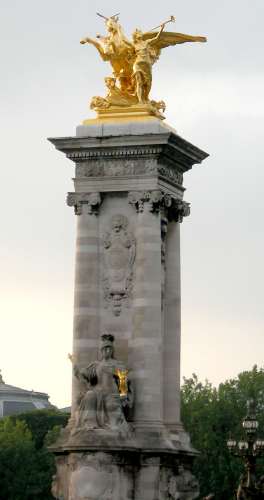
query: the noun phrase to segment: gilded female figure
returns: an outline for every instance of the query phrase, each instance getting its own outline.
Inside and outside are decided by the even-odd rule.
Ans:
[[[152,66],[156,59],[156,53],[153,49],[157,42],[159,40],[164,29],[164,23],[160,29],[157,35],[153,38],[148,39],[144,39],[144,33],[140,30],[135,30],[132,36],[134,52],[135,52],[135,60],[133,66],[133,76],[135,80],[135,92],[137,96],[139,103],[147,103],[152,84]]]

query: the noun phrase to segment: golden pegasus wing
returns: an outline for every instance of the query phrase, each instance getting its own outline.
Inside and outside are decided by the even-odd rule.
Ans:
[[[201,42],[203,43],[207,41],[207,38],[203,36],[194,36],[181,33],[171,32],[162,32],[159,38],[155,41],[154,39],[157,35],[157,32],[147,32],[143,34],[143,40],[151,40],[153,39],[153,43],[151,44],[153,55],[154,63],[159,57],[161,50],[167,47],[188,42]]]

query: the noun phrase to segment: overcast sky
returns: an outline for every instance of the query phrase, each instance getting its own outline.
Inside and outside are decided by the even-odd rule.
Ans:
[[[110,67],[101,61],[93,47],[78,44],[81,37],[104,32],[104,23],[95,15],[96,10],[110,16],[121,11],[120,19],[128,35],[137,27],[147,31],[174,14],[177,19],[170,29],[184,33],[208,36],[208,44],[187,44],[166,49],[154,69],[153,98],[167,102],[166,120],[187,140],[211,154],[208,160],[185,175],[185,199],[191,203],[192,213],[181,226],[182,242],[182,375],[189,377],[194,371],[202,379],[207,378],[215,384],[252,367],[256,363],[263,366],[264,339],[263,322],[263,214],[264,210],[263,135],[264,109],[263,30],[264,0],[192,0],[155,2],[151,1],[97,0],[2,0],[0,8],[1,38],[0,118],[1,122],[1,237],[0,260],[1,264],[0,363],[6,383],[49,393],[53,403],[62,406],[70,403],[71,367],[66,354],[71,351],[72,329],[75,217],[72,210],[65,205],[66,192],[72,189],[73,165],[45,139],[51,136],[71,136],[82,119],[93,116],[87,105],[93,95],[104,95],[103,77],[110,74]]]

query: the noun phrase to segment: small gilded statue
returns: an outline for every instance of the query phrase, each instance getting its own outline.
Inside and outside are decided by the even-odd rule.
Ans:
[[[139,114],[145,111],[149,114],[154,114],[160,118],[164,118],[161,112],[165,110],[165,105],[164,101],[158,101],[150,100],[149,96],[152,84],[152,66],[159,58],[161,51],[166,47],[187,42],[206,42],[206,38],[202,36],[193,36],[180,33],[170,32],[164,31],[165,25],[169,22],[175,22],[174,16],[171,16],[169,20],[147,32],[143,32],[137,28],[132,35],[132,41],[127,38],[120,24],[118,15],[107,17],[97,14],[104,18],[107,32],[106,36],[97,35],[97,39],[93,39],[88,37],[82,39],[79,43],[84,44],[88,43],[94,45],[103,60],[110,62],[113,72],[113,76],[105,78],[105,82],[107,89],[107,94],[105,98],[97,96],[93,97],[91,103],[91,108],[96,110],[99,116],[108,115],[111,113],[123,113],[128,111]]]
[[[74,373],[84,389],[79,398],[78,406],[75,417],[75,423],[73,433],[88,431],[94,429],[104,429],[117,432],[127,436],[130,432],[130,427],[126,419],[126,409],[132,406],[133,402],[133,395],[131,383],[128,379],[128,371],[122,362],[118,361],[114,358],[114,336],[110,334],[105,334],[101,336],[101,360],[93,362],[84,368],[79,368],[75,363],[73,357],[68,355],[73,363]]]

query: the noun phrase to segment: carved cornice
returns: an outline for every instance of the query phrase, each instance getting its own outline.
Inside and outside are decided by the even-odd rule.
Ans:
[[[119,135],[106,135],[101,133],[98,137],[88,136],[84,136],[57,138],[48,139],[55,145],[57,149],[65,153],[69,159],[77,163],[91,159],[124,158],[130,158],[157,157],[160,164],[170,165],[174,166],[179,172],[184,172],[192,168],[194,164],[201,162],[209,155],[185,140],[177,134],[166,128],[160,133],[146,133],[137,135],[131,134],[122,135],[121,130]]]
[[[143,212],[147,208],[151,212],[156,213],[163,209],[164,209],[166,213],[169,220],[173,220],[176,222],[182,222],[183,217],[190,215],[190,204],[182,200],[174,198],[171,194],[165,193],[160,190],[153,190],[151,191],[132,191],[128,193],[128,202],[136,208],[137,212]]]
[[[96,215],[98,214],[101,201],[101,197],[100,193],[96,192],[92,193],[77,193],[69,192],[67,196],[67,206],[74,206],[75,212],[76,215],[80,215],[84,212],[85,213]]]
[[[95,159],[109,159],[113,158],[117,159],[124,158],[143,157],[158,156],[162,151],[162,147],[156,146],[151,147],[147,146],[131,147],[95,149],[76,151],[72,151],[66,154],[67,158],[76,162],[85,161]]]

